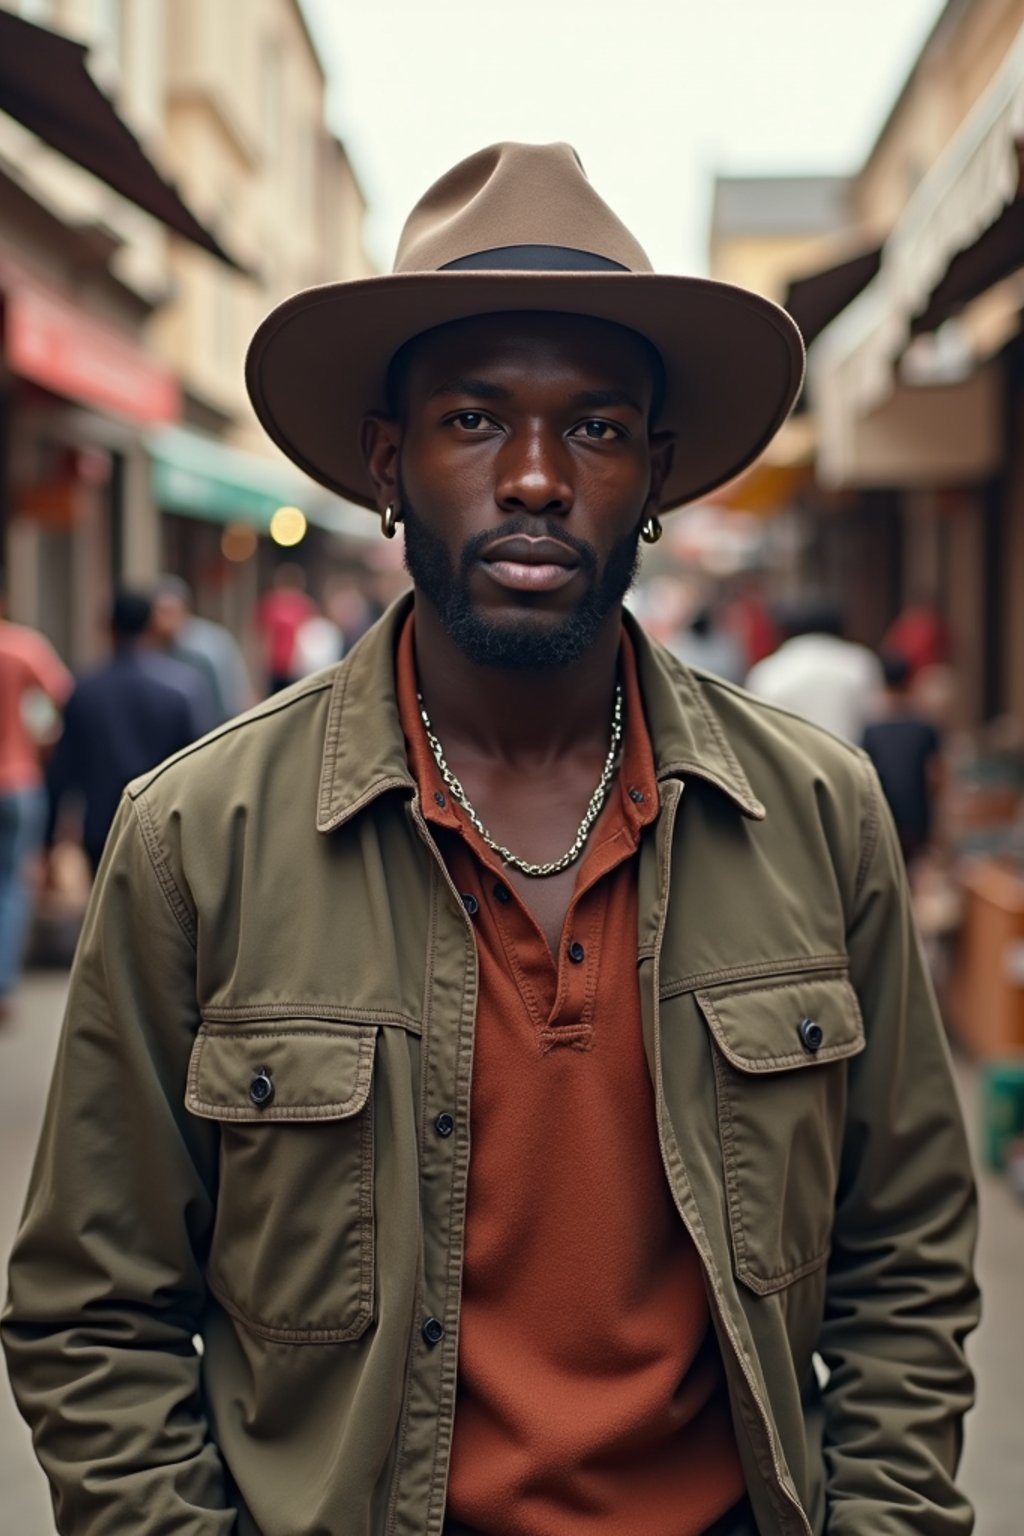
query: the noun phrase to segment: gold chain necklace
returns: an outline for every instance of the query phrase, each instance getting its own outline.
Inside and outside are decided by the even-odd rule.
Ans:
[[[531,863],[518,857],[491,836],[467,796],[459,780],[447,765],[441,744],[434,732],[421,695],[417,695],[421,715],[427,738],[443,781],[453,797],[467,813],[473,826],[487,845],[501,857],[503,861],[531,877],[549,876],[568,868],[580,857],[590,833],[602,810],[615,769],[616,760],[623,733],[623,697],[621,685],[617,684],[614,697],[610,746],[598,784],[590,800],[572,845],[560,859],[545,863]]]

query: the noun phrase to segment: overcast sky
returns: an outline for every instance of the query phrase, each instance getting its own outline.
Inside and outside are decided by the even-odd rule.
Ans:
[[[329,120],[347,144],[370,203],[368,242],[373,258],[387,270],[405,214],[431,181],[466,154],[499,139],[572,141],[597,189],[633,229],[661,271],[703,271],[711,183],[714,172],[849,172],[860,164],[945,0],[542,0],[303,0],[330,76]]]

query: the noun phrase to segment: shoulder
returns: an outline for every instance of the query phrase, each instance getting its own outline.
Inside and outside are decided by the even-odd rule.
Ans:
[[[256,793],[260,777],[268,771],[286,772],[312,760],[319,772],[328,707],[336,669],[331,668],[276,695],[229,721],[173,755],[128,785],[125,793],[134,801],[145,801],[167,814],[191,805],[199,809],[208,799],[223,801],[228,785],[234,794]]]
[[[643,644],[649,660],[646,670],[651,676],[651,663],[659,680],[658,692],[667,684],[679,709],[693,716],[696,729],[709,729],[712,738],[719,738],[743,765],[762,770],[771,765],[782,775],[827,772],[857,777],[862,771],[864,754],[846,740],[789,708],[702,667],[681,661],[663,646],[645,636]],[[785,660],[779,652],[753,667],[748,679]]]
[[[715,677],[694,676],[697,688],[765,811],[759,838],[763,857],[774,864],[808,900],[835,884],[847,913],[851,913],[859,896],[887,814],[876,772],[869,755],[860,747],[786,708]]]
[[[139,661],[139,673],[149,691],[158,690],[161,694],[173,695],[184,702],[202,696],[206,685],[198,666],[180,658],[160,653],[151,652],[142,654]]]
[[[762,772],[770,767],[785,778],[827,775],[843,781],[851,777],[859,781],[864,773],[864,754],[858,747],[824,727],[780,704],[755,694],[744,687],[698,669],[690,669],[696,686],[741,760],[756,763]]]
[[[726,792],[759,828],[754,836],[764,856],[795,874],[821,868],[822,859],[842,873],[842,884],[853,891],[864,850],[875,839],[882,812],[876,777],[866,752],[786,708],[706,671],[680,663],[661,647],[647,642],[644,681],[648,720],[660,772],[673,771]]]

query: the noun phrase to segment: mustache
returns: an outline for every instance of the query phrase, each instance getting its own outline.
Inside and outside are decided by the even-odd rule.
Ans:
[[[598,559],[594,547],[588,542],[568,533],[557,519],[545,519],[529,514],[516,517],[510,517],[497,528],[483,531],[472,538],[463,546],[459,561],[461,577],[467,578],[474,564],[483,557],[490,546],[499,540],[514,536],[546,536],[561,543],[574,552],[582,569],[590,575],[597,571]]]

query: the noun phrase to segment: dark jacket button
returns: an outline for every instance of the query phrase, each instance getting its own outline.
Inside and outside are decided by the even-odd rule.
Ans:
[[[274,1094],[274,1084],[268,1071],[265,1067],[261,1067],[256,1070],[249,1087],[249,1096],[253,1104],[258,1108],[263,1108],[270,1102]]]
[[[576,964],[582,963],[585,958],[585,950],[582,944],[578,941],[573,941],[568,948],[568,955],[570,960]]]
[[[438,1135],[442,1137],[449,1137],[453,1132],[455,1125],[454,1117],[449,1113],[443,1112],[436,1117],[434,1124],[435,1130]]]
[[[461,898],[465,909],[469,916],[474,917],[479,912],[479,904],[477,899],[472,893],[463,893]]]
[[[799,1035],[802,1043],[809,1052],[816,1052],[824,1042],[824,1032],[818,1023],[809,1018],[805,1018],[799,1025]]]
[[[421,1334],[428,1346],[432,1347],[439,1343],[444,1336],[444,1326],[437,1317],[430,1316],[425,1319],[421,1326]]]

